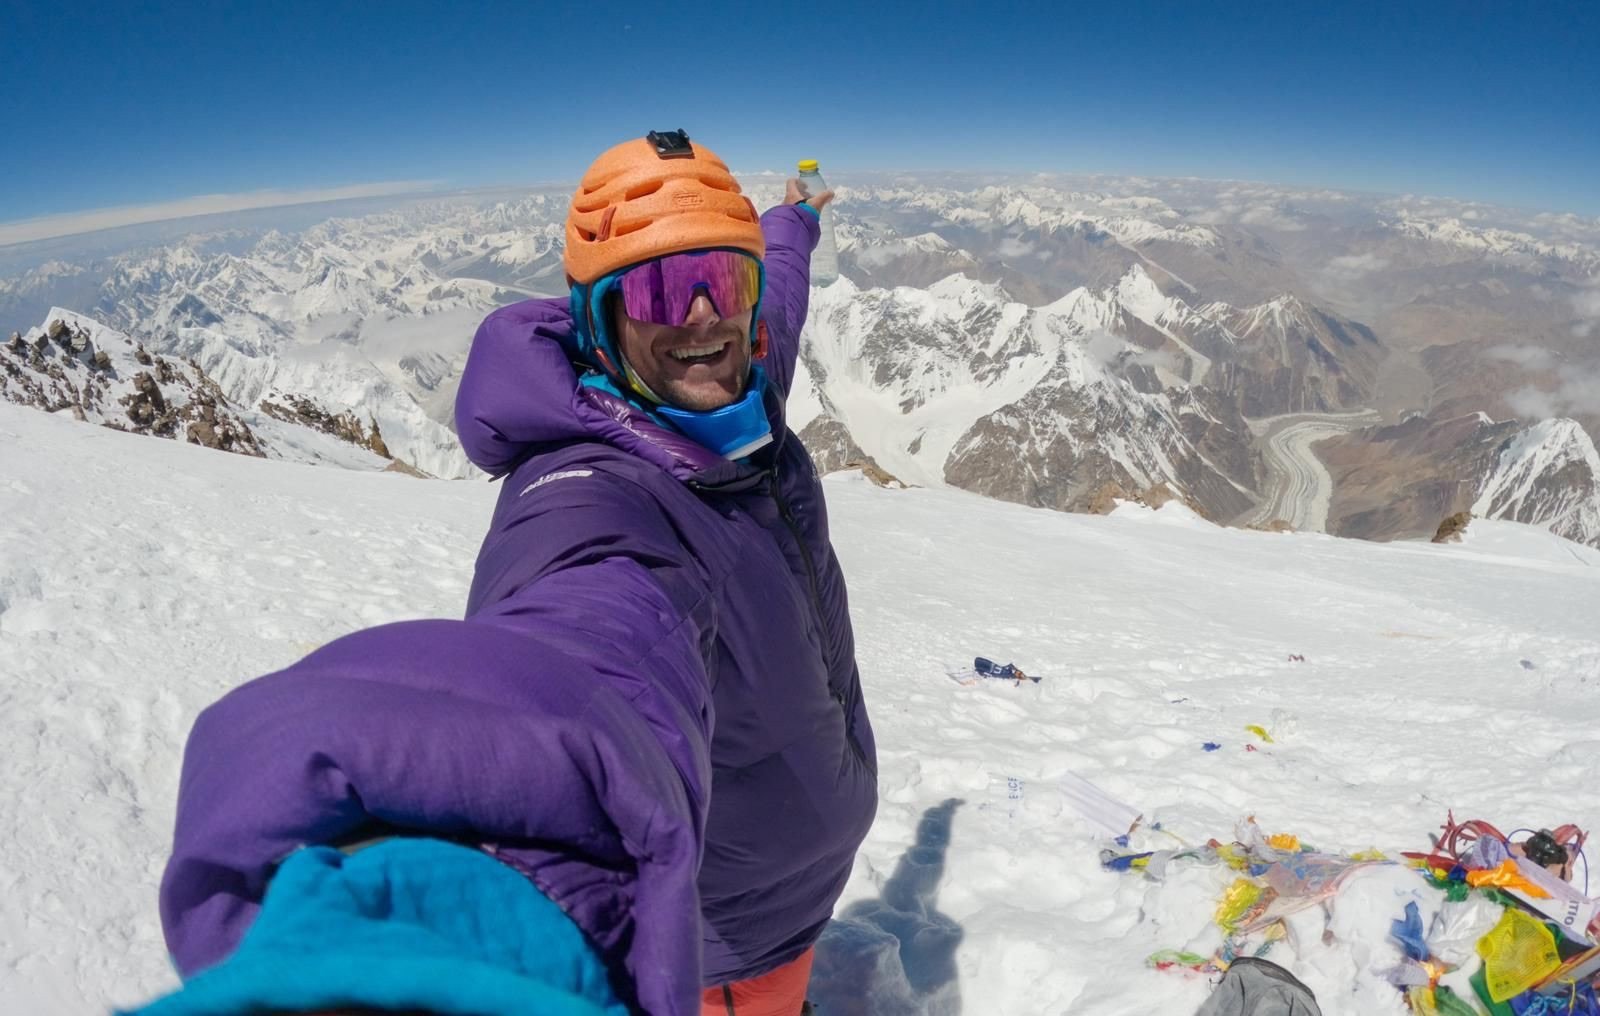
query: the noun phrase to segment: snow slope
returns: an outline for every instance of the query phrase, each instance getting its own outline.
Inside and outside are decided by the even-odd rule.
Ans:
[[[813,996],[834,1016],[1191,1013],[1208,991],[1204,980],[1146,970],[1145,956],[1201,938],[1217,897],[1207,872],[1155,882],[1098,870],[1099,837],[1063,803],[1059,778],[1076,772],[1192,843],[1229,835],[1245,815],[1331,850],[1418,847],[1449,808],[1503,825],[1600,824],[1600,803],[1583,791],[1600,779],[1594,688],[1600,681],[1600,553],[1514,523],[1474,523],[1462,546],[1370,543],[1212,528],[1177,506],[1092,517],[1021,508],[950,490],[883,491],[848,473],[827,480],[836,546],[849,577],[863,678],[880,745],[882,805],[819,961]],[[41,1015],[95,1013],[171,984],[154,910],[185,733],[196,712],[227,689],[354,628],[410,617],[458,615],[495,488],[257,460],[120,434],[0,404],[0,738],[7,747],[0,817],[0,1009]],[[1375,941],[1276,954],[1314,988],[1328,1016],[1401,1013],[1400,999],[1370,972],[1385,956],[1381,930]],[[959,687],[944,671],[980,653],[1045,676],[1040,685]],[[1278,741],[1246,753],[1244,725],[1263,724]]]

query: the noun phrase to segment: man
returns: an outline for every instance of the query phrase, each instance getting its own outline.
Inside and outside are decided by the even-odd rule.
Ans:
[[[782,416],[808,302],[810,257],[827,194],[804,199],[791,181],[788,202],[759,217],[723,163],[677,131],[619,144],[596,160],[574,194],[566,228],[570,299],[521,302],[490,314],[475,338],[456,407],[458,432],[470,457],[505,484],[478,562],[465,621],[407,622],[356,633],[228,695],[198,718],[185,755],[174,852],[162,884],[162,914],[175,964],[198,985],[227,982],[231,970],[282,970],[281,943],[335,958],[343,942],[372,940],[375,951],[419,948],[393,945],[398,900],[427,896],[438,871],[482,919],[440,931],[437,914],[418,904],[409,920],[475,963],[526,928],[571,919],[627,1009],[662,1014],[792,1016],[802,1008],[813,944],[826,924],[876,809],[876,753],[861,694],[843,578],[829,542],[824,499],[812,462]],[[275,1010],[400,1009],[494,1013],[491,999],[470,997],[472,975],[420,974],[421,961],[384,967],[409,988],[374,995],[354,963],[317,966],[339,989],[276,999],[271,975],[249,1004]],[[541,917],[515,918],[483,903],[482,857],[519,872],[545,898],[513,901]],[[227,964],[281,863],[261,924]],[[284,914],[323,913],[313,931],[286,931]],[[298,851],[303,845],[376,842],[369,852]],[[581,994],[594,986],[580,977],[560,990]]]

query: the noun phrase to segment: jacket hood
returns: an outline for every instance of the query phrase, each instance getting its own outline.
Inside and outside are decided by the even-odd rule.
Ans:
[[[495,311],[481,325],[475,337],[454,406],[458,435],[471,461],[497,478],[539,450],[582,440],[600,440],[652,462],[678,478],[716,485],[734,481],[751,468],[726,460],[686,436],[661,426],[636,406],[608,392],[580,384],[570,353],[574,332],[567,300],[550,299],[521,302]],[[767,408],[775,436],[782,436],[782,402],[769,393]]]

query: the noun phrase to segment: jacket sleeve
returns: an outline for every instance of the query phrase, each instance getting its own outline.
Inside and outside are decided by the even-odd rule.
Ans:
[[[700,928],[696,883],[710,782],[708,744],[712,721],[705,655],[714,639],[706,579],[685,553],[665,517],[624,480],[578,469],[571,478],[525,494],[508,486],[480,557],[468,620],[406,622],[363,631],[335,641],[292,667],[241,686],[201,714],[189,738],[181,776],[174,852],[162,882],[161,912],[173,961],[186,976],[228,956],[255,915],[275,865],[301,845],[339,842],[374,824],[484,844],[542,860],[534,866],[515,865],[576,920],[620,974],[620,994],[652,1014],[698,1012]]]
[[[769,210],[760,219],[767,247],[765,260],[766,284],[761,314],[768,330],[769,350],[762,364],[771,380],[786,397],[793,379],[801,332],[806,320],[810,286],[810,256],[820,237],[820,220],[814,212],[792,205],[780,205]]]

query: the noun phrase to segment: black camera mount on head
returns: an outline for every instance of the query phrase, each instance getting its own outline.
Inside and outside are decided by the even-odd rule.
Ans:
[[[675,131],[649,132],[646,139],[655,147],[656,153],[661,159],[678,158],[693,158],[693,151],[688,134],[681,128]]]

